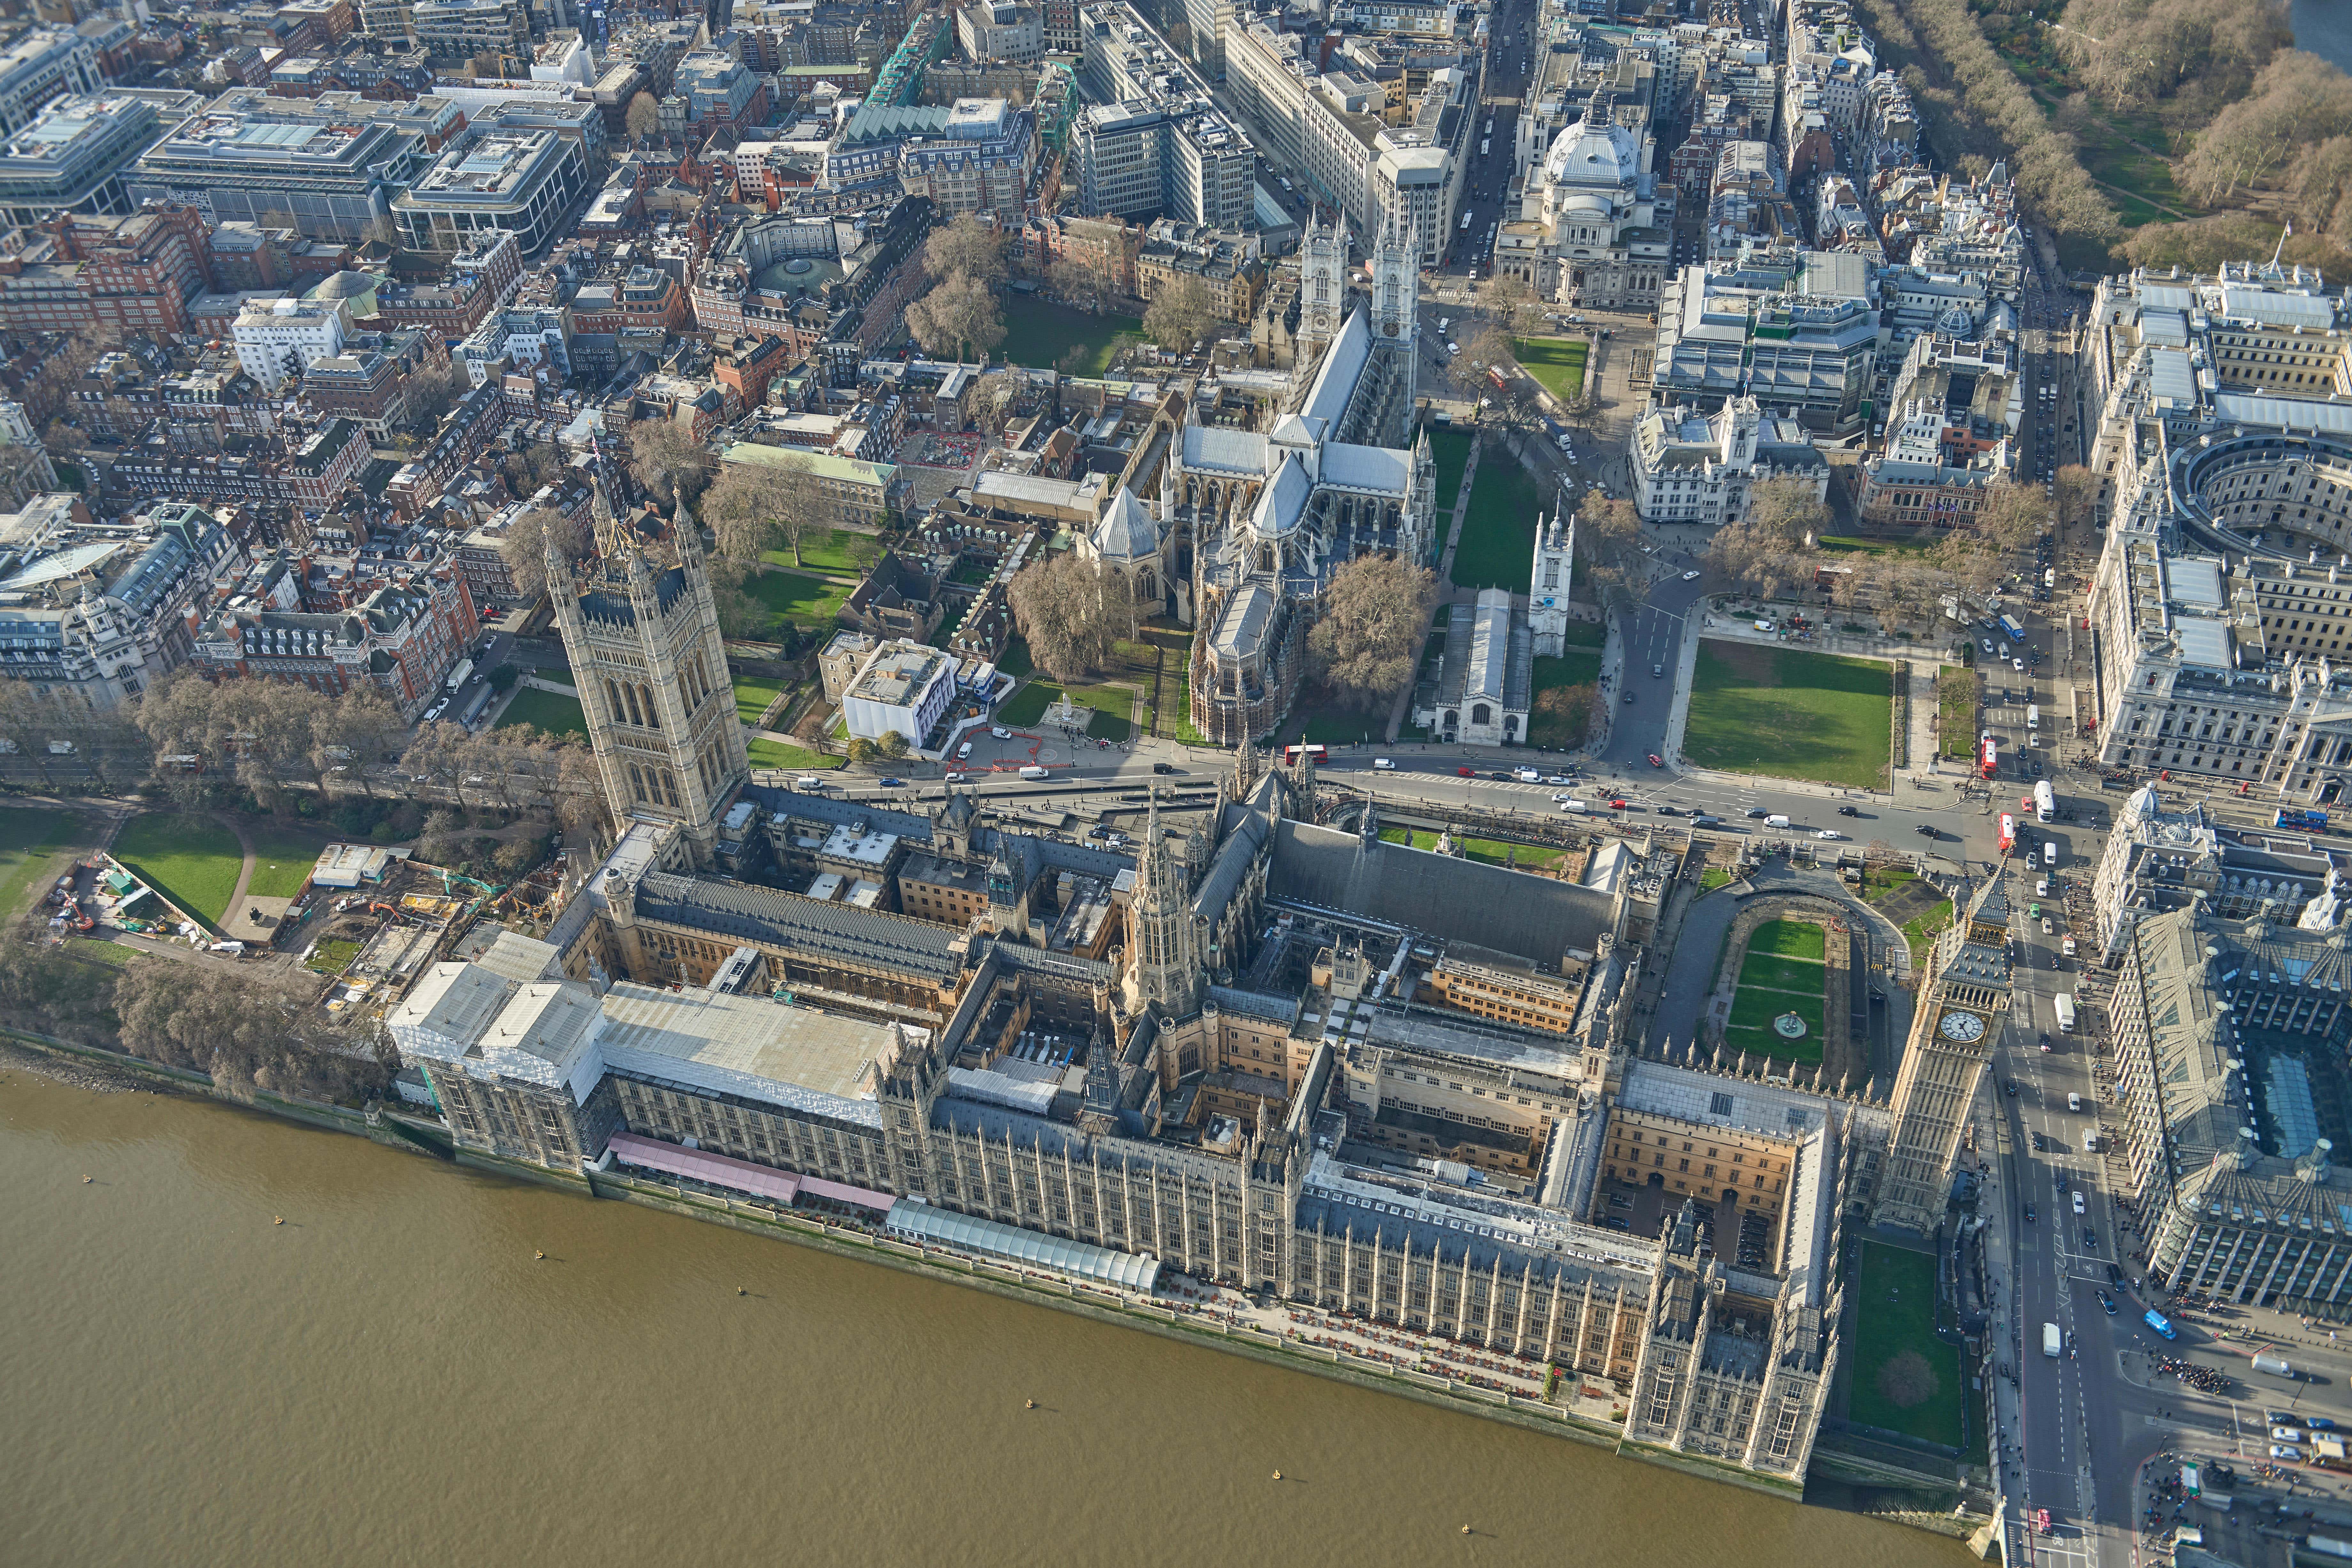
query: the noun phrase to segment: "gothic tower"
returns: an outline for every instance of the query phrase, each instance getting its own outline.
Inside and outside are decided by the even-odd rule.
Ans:
[[[1171,851],[1162,837],[1155,789],[1138,850],[1135,892],[1129,907],[1127,991],[1130,1008],[1152,1008],[1171,1018],[1184,1018],[1200,1011],[1203,977],[1186,868],[1181,858]]]
[[[601,470],[593,475],[597,559],[577,575],[550,539],[545,562],[551,595],[614,817],[677,823],[696,866],[708,868],[712,863],[719,818],[748,775],[748,759],[696,522],[681,501],[671,531],[674,562],[656,560],[635,532],[614,521]]]
[[[1575,534],[1574,520],[1564,494],[1558,510],[1548,523],[1539,515],[1533,566],[1529,623],[1536,657],[1561,657],[1564,653]]]
[[[1346,279],[1349,237],[1343,218],[1326,225],[1318,210],[1312,214],[1300,246],[1299,325],[1296,341],[1294,376],[1303,387],[1311,381],[1344,319],[1346,309]]]
[[[1875,1197],[1873,1221],[1932,1235],[1941,1220],[1951,1185],[1953,1163],[1986,1066],[2010,1005],[2011,972],[2007,950],[2009,911],[2002,879],[1996,875],[1984,882],[1963,920],[1938,938],[1930,953],[1892,1100],[1894,1125]]]
[[[1373,255],[1371,331],[1376,343],[1410,352],[1416,346],[1418,330],[1418,283],[1410,237],[1399,217],[1391,214]]]

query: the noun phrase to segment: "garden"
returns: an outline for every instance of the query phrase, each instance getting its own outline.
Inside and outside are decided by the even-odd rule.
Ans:
[[[498,729],[502,731],[526,725],[555,737],[587,737],[587,727],[583,707],[577,697],[526,687],[517,691],[501,712]]]
[[[752,737],[746,742],[749,763],[752,769],[810,772],[840,768],[845,760],[840,754],[818,752],[803,747],[762,737]]]
[[[1468,588],[1503,587],[1523,595],[1530,590],[1538,514],[1553,502],[1535,478],[1499,444],[1482,457],[1474,480],[1466,518],[1460,531],[1450,576],[1454,585]]]
[[[1003,351],[1008,363],[1038,369],[1055,369],[1073,349],[1085,349],[1088,357],[1074,373],[1084,377],[1100,377],[1122,342],[1143,342],[1141,320],[1129,316],[1093,314],[1031,295],[1007,292],[1001,301],[1006,333]]]
[[[1958,1350],[1937,1333],[1937,1270],[1935,1256],[1866,1240],[1861,1244],[1853,1290],[1855,1304],[1847,1419],[1853,1424],[1892,1432],[1958,1450],[1965,1441],[1961,1370]]]
[[[1458,837],[1454,841],[1465,858],[1501,867],[1522,869],[1549,869],[1557,867],[1567,854],[1567,850],[1474,837]],[[1434,852],[1439,835],[1432,830],[1394,827],[1381,829],[1381,838],[1410,847]]]
[[[1049,707],[1066,692],[1073,702],[1091,711],[1085,731],[1088,736],[1118,742],[1127,741],[1132,730],[1131,717],[1136,693],[1126,686],[1063,686],[1048,680],[1033,679],[1003,705],[996,716],[998,724],[1025,729],[1040,723]]]
[[[171,903],[215,929],[226,910],[243,865],[243,851],[234,832],[210,816],[179,813],[149,812],[131,819],[117,837],[112,856]]]
[[[1725,1029],[1725,1044],[1732,1049],[1805,1062],[1821,1059],[1825,1017],[1826,933],[1821,925],[1801,921],[1777,920],[1761,923],[1751,936],[1742,961],[1730,1015]],[[1773,1028],[1775,1019],[1790,1014],[1804,1022],[1805,1033],[1793,1040]]]
[[[1589,342],[1581,339],[1542,338],[1514,338],[1514,353],[1520,365],[1558,400],[1565,403],[1581,395],[1589,350]]]
[[[61,856],[79,838],[84,824],[77,813],[61,809],[28,807],[0,807],[0,916],[15,913],[39,881],[46,880]]]
[[[1559,657],[1538,657],[1534,660],[1532,703],[1527,738],[1533,746],[1555,749],[1573,749],[1588,741],[1596,703],[1605,628],[1598,623],[1570,622],[1566,629],[1566,654]]]
[[[776,624],[789,623],[813,631],[831,626],[842,604],[856,584],[787,571],[769,570],[753,574],[743,583],[744,591],[767,609]]]
[[[1699,645],[1682,751],[1687,760],[1700,767],[1869,788],[1885,787],[1888,776],[1893,736],[1892,668],[1882,661],[1810,652],[1788,647],[1704,640]]]
[[[872,560],[878,557],[883,547],[877,536],[844,529],[811,532],[803,542],[797,564],[790,549],[764,552],[760,558],[763,563],[791,571],[803,571],[862,578]]]

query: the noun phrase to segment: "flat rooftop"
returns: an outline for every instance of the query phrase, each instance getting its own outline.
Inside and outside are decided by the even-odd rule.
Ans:
[[[614,986],[604,999],[605,1023],[598,1042],[609,1065],[724,1089],[723,1075],[735,1075],[847,1100],[868,1099],[875,1061],[897,1048],[893,1026],[757,997],[719,994],[699,990],[675,992],[625,982]]]

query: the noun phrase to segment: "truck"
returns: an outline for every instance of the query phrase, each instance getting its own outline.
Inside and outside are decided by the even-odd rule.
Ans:
[[[1999,623],[2005,635],[2013,642],[2021,644],[2025,637],[2024,630],[2021,623],[2011,615],[2004,614],[2000,618]]]
[[[2290,1363],[2284,1358],[2265,1352],[2253,1354],[2250,1362],[2252,1371],[2293,1381],[2296,1375]]]
[[[2282,808],[2276,812],[2273,824],[2275,827],[2317,832],[2326,832],[2329,815],[2324,811],[2297,808]]]
[[[2032,797],[2036,821],[2048,824],[2055,816],[2054,790],[2047,779],[2035,782]]]
[[[2147,1327],[2163,1338],[2168,1341],[2177,1339],[2177,1332],[2168,1320],[2153,1308],[2144,1314],[2144,1321]]]
[[[478,690],[465,705],[458,717],[458,721],[463,725],[470,727],[487,706],[493,693],[489,686],[486,685]]]
[[[2063,1034],[2072,1034],[2075,1024],[2075,1009],[2073,996],[2068,994],[2059,994],[2053,997],[2053,1004],[2059,1032]]]
[[[2044,1355],[2054,1359],[2063,1353],[2063,1340],[2061,1329],[2055,1322],[2045,1322],[2042,1326],[2042,1348]]]
[[[2315,1533],[2306,1538],[2305,1545],[2307,1550],[2317,1554],[2344,1559],[2352,1559],[2352,1542]]]
[[[445,683],[445,690],[453,694],[460,689],[471,677],[474,671],[474,661],[470,658],[460,660],[451,670]]]

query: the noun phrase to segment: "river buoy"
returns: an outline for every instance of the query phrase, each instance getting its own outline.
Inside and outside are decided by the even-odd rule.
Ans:
[[[277,1216],[273,1215],[273,1226],[282,1226],[285,1222],[282,1216]]]
[[[1461,1528],[1461,1533],[1465,1536],[1473,1534],[1473,1527],[1465,1522]]]
[[[88,1174],[84,1174],[81,1179],[84,1184],[90,1184],[94,1181],[93,1177]]]
[[[1034,1411],[1036,1407],[1036,1402],[1033,1399],[1024,1400],[1024,1409]]]
[[[738,1290],[739,1297],[744,1296],[748,1294],[748,1289],[739,1286]]]
[[[1273,1472],[1272,1479],[1277,1482],[1283,1480],[1283,1472],[1277,1469]]]

